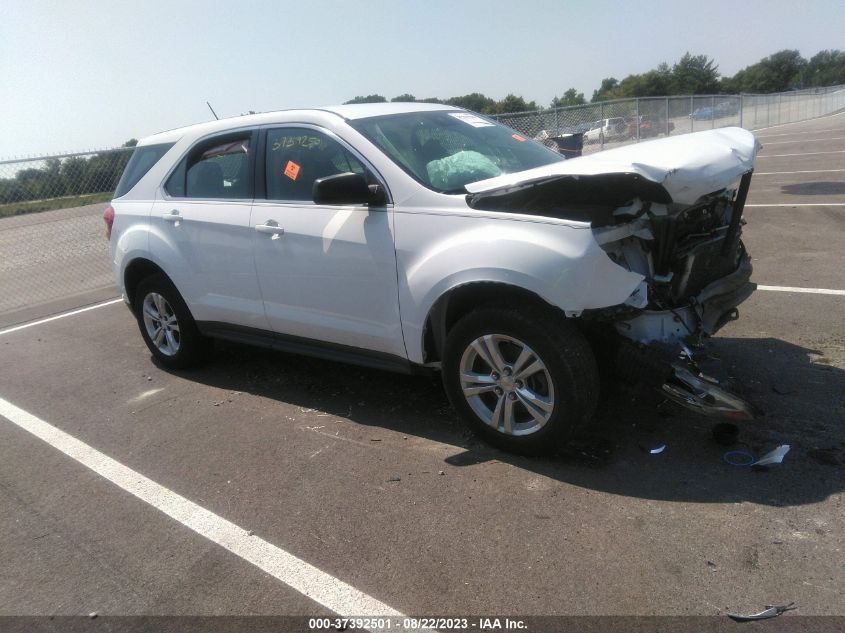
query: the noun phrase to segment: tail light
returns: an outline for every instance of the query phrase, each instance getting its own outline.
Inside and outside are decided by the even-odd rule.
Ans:
[[[107,239],[110,239],[113,225],[114,221],[115,213],[113,208],[110,204],[105,210],[103,214],[103,219],[107,228],[105,232]]]

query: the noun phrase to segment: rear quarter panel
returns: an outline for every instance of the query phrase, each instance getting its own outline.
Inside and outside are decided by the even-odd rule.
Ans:
[[[149,219],[153,201],[149,200],[114,200],[111,204],[115,211],[115,216],[110,243],[110,258],[117,285],[125,298],[124,273],[127,265],[135,258],[141,256],[148,258],[149,236]]]

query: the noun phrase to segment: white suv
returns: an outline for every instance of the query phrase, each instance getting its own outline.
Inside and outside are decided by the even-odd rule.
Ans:
[[[586,132],[584,132],[583,138],[585,143],[603,143],[610,140],[626,137],[627,133],[627,124],[624,118],[620,117],[604,119],[594,122]]]
[[[552,450],[591,418],[599,394],[595,346],[614,349],[618,364],[657,367],[653,383],[669,397],[698,411],[742,416],[750,409],[696,367],[692,348],[736,313],[736,306],[752,292],[750,261],[740,241],[741,213],[758,144],[751,134],[736,127],[667,139],[569,160],[506,127],[464,110],[431,104],[369,104],[259,114],[212,122],[154,135],[139,142],[105,215],[116,279],[152,354],[167,367],[187,367],[205,358],[214,337],[374,367],[407,372],[441,370],[450,401],[470,426],[499,447],[529,453]]]

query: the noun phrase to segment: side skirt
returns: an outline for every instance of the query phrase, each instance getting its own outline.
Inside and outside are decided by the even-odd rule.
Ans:
[[[411,362],[399,356],[348,346],[281,334],[259,329],[211,321],[198,321],[197,326],[204,336],[226,340],[237,343],[278,350],[284,352],[302,355],[359,366],[406,374],[422,374],[427,375],[433,373],[431,369]]]

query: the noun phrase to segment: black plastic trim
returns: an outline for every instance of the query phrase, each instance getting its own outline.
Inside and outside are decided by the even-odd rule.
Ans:
[[[727,255],[730,251],[739,235],[740,223],[750,186],[753,170],[751,170],[742,176],[735,200],[734,200],[729,228],[722,249],[722,255]]]
[[[343,345],[277,333],[260,329],[212,321],[198,321],[197,326],[203,335],[249,345],[273,349],[280,351],[308,356],[354,365],[406,374],[430,374],[432,370],[421,365],[416,364],[400,356]]]
[[[503,187],[490,191],[466,195],[466,202],[471,209],[525,214],[589,222],[594,226],[605,226],[615,223],[614,210],[638,198],[644,201],[669,204],[673,199],[661,184],[647,179],[636,173],[622,172],[593,175],[559,175]]]

